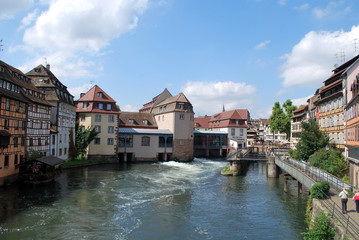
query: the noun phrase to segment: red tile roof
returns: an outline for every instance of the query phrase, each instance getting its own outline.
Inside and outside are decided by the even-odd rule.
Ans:
[[[95,85],[95,86],[91,88],[88,92],[79,99],[78,102],[82,101],[104,102],[109,102],[116,103],[116,101],[111,98],[107,93],[102,90],[99,86]],[[103,93],[103,97],[101,99],[98,95],[99,92],[101,92]]]
[[[210,117],[196,117],[198,118],[194,118],[194,127],[197,128],[209,128],[209,120],[212,118]]]

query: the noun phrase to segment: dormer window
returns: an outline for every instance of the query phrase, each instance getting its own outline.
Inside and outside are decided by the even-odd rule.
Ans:
[[[235,124],[238,125],[239,125],[239,120],[235,120]]]
[[[149,124],[148,120],[143,120],[144,125],[148,125]]]
[[[88,102],[83,102],[83,109],[87,109],[88,107]]]
[[[98,96],[99,98],[103,98],[103,93],[102,92],[98,92]]]
[[[129,119],[129,124],[135,124],[135,120],[133,119]]]
[[[103,110],[103,103],[99,103],[98,105],[100,110]]]
[[[111,110],[111,104],[107,104],[107,110]]]
[[[184,104],[180,104],[179,107],[181,110],[184,110]]]

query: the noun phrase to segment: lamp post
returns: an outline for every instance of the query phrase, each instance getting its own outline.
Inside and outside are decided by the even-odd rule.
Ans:
[[[329,145],[326,145],[325,150],[326,148],[326,156],[327,154],[326,159],[326,170],[328,173],[328,157]]]

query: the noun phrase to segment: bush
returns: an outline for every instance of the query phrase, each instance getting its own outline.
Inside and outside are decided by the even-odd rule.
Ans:
[[[335,233],[335,231],[333,227],[331,227],[330,222],[328,218],[328,215],[323,212],[322,211],[319,215],[314,218],[314,220],[307,229],[307,232],[302,233],[303,237],[304,240],[329,240],[334,239]]]
[[[310,193],[314,198],[319,199],[324,199],[326,194],[327,195],[328,195],[330,188],[329,183],[325,182],[319,182],[315,184],[311,187]]]
[[[314,166],[322,169],[325,170],[328,168],[328,172],[333,175],[339,178],[341,178],[344,176],[345,172],[348,168],[347,164],[344,157],[340,151],[336,149],[331,149],[327,152],[326,149],[321,149],[319,150],[309,157],[309,160],[310,164]]]

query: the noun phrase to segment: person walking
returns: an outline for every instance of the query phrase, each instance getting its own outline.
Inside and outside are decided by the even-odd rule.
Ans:
[[[359,213],[359,189],[355,195],[354,194],[353,200],[355,201],[356,207],[356,212]]]
[[[342,212],[344,215],[347,211],[348,194],[348,192],[346,190],[346,188],[342,188],[344,189],[339,193],[339,197],[341,198],[342,208]]]

